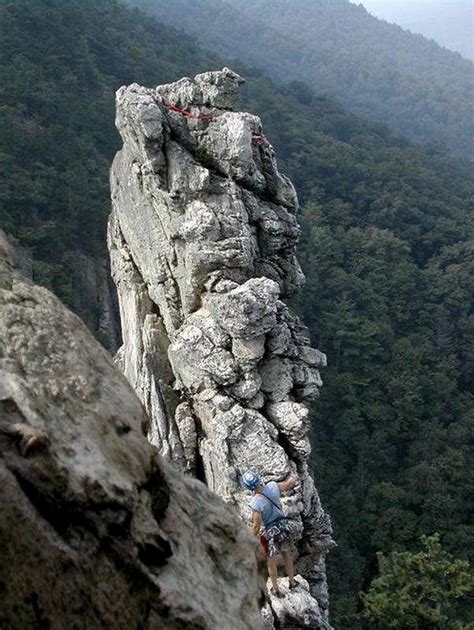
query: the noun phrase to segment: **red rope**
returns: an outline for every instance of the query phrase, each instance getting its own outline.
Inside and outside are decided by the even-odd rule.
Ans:
[[[210,114],[195,114],[183,108],[177,106],[173,104],[166,101],[163,101],[167,108],[180,114],[184,117],[199,120],[209,121],[216,120],[217,116]]]
[[[268,143],[268,141],[264,135],[262,135],[254,134],[252,138],[252,145],[255,146],[259,146],[264,145]]]
[[[211,114],[195,114],[190,111],[173,104],[169,102],[164,100],[165,106],[172,111],[177,112],[185,118],[207,121],[211,121],[216,120],[218,116]],[[251,141],[253,146],[260,146],[264,145],[268,143],[268,141],[264,135],[258,134],[254,134]]]

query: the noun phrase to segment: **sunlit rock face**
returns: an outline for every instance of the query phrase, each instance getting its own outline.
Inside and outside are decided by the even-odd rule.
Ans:
[[[257,546],[234,507],[227,505],[200,482],[185,476],[161,458],[145,437],[147,414],[126,379],[82,322],[50,292],[33,284],[16,270],[15,254],[0,230],[0,627],[5,630],[82,628],[97,629],[197,630],[230,628],[252,630],[264,627],[260,612],[264,583],[258,569]]]
[[[109,225],[109,245],[113,274],[118,290],[124,343],[116,358],[144,404],[151,421],[148,439],[167,457],[183,470],[205,481],[210,489],[239,508],[244,520],[249,518],[248,499],[239,482],[240,473],[249,468],[256,470],[267,480],[281,480],[296,470],[300,483],[285,503],[287,512],[299,524],[298,569],[308,578],[318,611],[319,627],[328,627],[324,556],[332,545],[330,520],[324,512],[307,465],[310,452],[307,402],[317,396],[321,383],[319,369],[325,365],[325,355],[311,347],[307,330],[283,301],[301,288],[304,279],[295,254],[299,231],[296,216],[298,201],[292,182],[278,171],[274,150],[265,137],[259,116],[235,111],[242,79],[228,68],[150,89],[133,84],[117,91],[117,125],[124,144],[114,161],[110,177],[113,209]]]

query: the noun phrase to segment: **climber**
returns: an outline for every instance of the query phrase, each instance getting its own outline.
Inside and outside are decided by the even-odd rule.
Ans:
[[[259,538],[267,560],[269,576],[272,584],[271,593],[279,598],[283,595],[278,586],[277,561],[277,554],[281,553],[289,581],[289,589],[294,589],[298,584],[294,578],[294,572],[293,559],[289,544],[290,534],[290,524],[283,511],[280,497],[281,493],[292,489],[298,484],[298,476],[294,474],[286,481],[277,483],[273,481],[265,484],[257,473],[248,470],[242,477],[243,484],[254,493],[250,506],[252,510],[252,524],[251,529],[254,535]]]

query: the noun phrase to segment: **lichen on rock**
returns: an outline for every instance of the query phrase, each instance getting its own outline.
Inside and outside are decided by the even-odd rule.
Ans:
[[[300,525],[301,537],[298,543],[298,569],[309,578],[320,627],[328,627],[327,597],[319,597],[325,582],[324,556],[332,545],[330,520],[324,512],[308,468],[309,449],[308,402],[317,396],[321,383],[319,368],[325,365],[325,355],[310,347],[308,332],[283,301],[301,288],[304,279],[296,255],[299,228],[296,217],[298,202],[292,182],[278,171],[274,150],[265,137],[259,116],[236,111],[241,77],[227,68],[150,89],[134,84],[117,91],[117,126],[124,142],[110,170],[113,209],[108,230],[113,275],[118,288],[124,344],[119,353],[120,365],[142,400],[151,419],[150,438],[162,454],[207,483],[208,487],[227,501],[238,506],[244,519],[249,519],[248,500],[239,482],[239,474],[247,468],[256,469],[267,480],[281,480],[296,470],[301,481],[288,500],[288,512]]]

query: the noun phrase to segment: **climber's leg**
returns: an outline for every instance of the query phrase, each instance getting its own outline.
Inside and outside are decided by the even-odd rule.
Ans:
[[[287,550],[282,550],[281,552],[284,564],[288,578],[289,578],[290,586],[294,583],[294,567],[292,555],[291,551]]]
[[[277,560],[275,555],[267,557],[268,570],[269,576],[273,587],[275,591],[278,591],[277,570]]]

